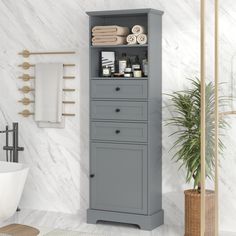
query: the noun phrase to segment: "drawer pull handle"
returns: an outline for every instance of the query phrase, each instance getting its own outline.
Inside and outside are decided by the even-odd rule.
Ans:
[[[120,113],[120,109],[118,108],[114,111],[118,113],[119,111]]]
[[[120,133],[120,130],[116,130],[115,133],[118,134]]]
[[[115,91],[116,89],[116,91],[120,91],[120,87],[116,87]]]
[[[96,176],[94,174],[90,174],[90,178],[94,178]]]

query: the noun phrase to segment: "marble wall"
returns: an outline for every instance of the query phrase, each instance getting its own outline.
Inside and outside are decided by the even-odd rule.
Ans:
[[[69,213],[74,213],[79,210],[85,210],[88,205],[88,79],[88,18],[85,12],[95,10],[142,8],[156,8],[164,11],[163,22],[163,93],[168,93],[185,87],[187,83],[186,78],[191,78],[199,76],[199,0],[186,0],[182,1],[174,0],[88,0],[54,0],[0,0],[0,129],[14,121],[20,122],[20,144],[25,147],[25,151],[20,155],[20,160],[29,164],[31,169],[20,207]],[[29,62],[46,61],[75,61],[78,65],[78,69],[67,73],[74,73],[78,76],[69,86],[75,86],[78,91],[72,96],[78,103],[71,109],[78,114],[75,118],[66,118],[66,129],[39,129],[32,118],[22,118],[17,113],[24,108],[16,102],[21,96],[18,90],[23,84],[17,77],[23,72],[16,66],[24,60],[16,54],[26,48],[33,51],[48,50],[74,50],[78,52],[75,56],[57,57],[31,57]],[[172,131],[164,125],[165,120],[172,114],[167,108],[168,99],[163,95],[163,206],[165,213],[165,222],[168,224],[183,225],[184,219],[184,213],[183,190],[190,187],[185,184],[185,174],[183,170],[178,171],[178,165],[171,160],[172,153],[168,152],[173,141],[168,136]],[[221,186],[221,223],[224,230],[236,231],[236,227],[233,221],[236,216],[236,204],[233,199],[236,195],[236,191],[233,185],[236,179],[236,173],[232,170],[232,166],[236,166],[236,159],[233,154],[235,143],[233,132],[236,127],[235,118],[229,118],[232,129],[227,132],[225,157],[222,163]],[[234,16],[236,5],[234,0],[225,0],[221,5],[221,67],[220,74],[223,81],[229,82],[231,78],[231,59],[236,49],[234,36],[235,32],[236,19]],[[4,145],[4,137],[0,137],[0,143]],[[1,150],[1,159],[4,159],[4,154]],[[228,85],[226,92],[230,90],[230,85]]]

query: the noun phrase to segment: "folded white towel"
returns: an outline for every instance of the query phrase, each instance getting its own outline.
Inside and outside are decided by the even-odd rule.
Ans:
[[[131,45],[136,44],[137,44],[137,39],[136,35],[133,34],[129,34],[126,38],[127,43]]]
[[[116,36],[96,36],[92,38],[92,45],[121,45],[126,43],[126,37]]]
[[[39,63],[41,64],[36,64],[35,69],[35,121],[42,122],[54,123],[58,123],[62,122],[62,101],[63,91],[62,93],[63,87],[63,64],[59,63]]]
[[[148,40],[147,35],[145,34],[141,34],[137,36],[137,42],[140,44],[146,44]]]
[[[95,36],[109,35],[114,36],[127,36],[129,33],[129,28],[127,27],[123,27],[115,25],[110,25],[108,26],[96,26],[92,28],[92,35]]]
[[[139,25],[135,25],[131,28],[133,29],[131,30],[133,34],[137,35],[141,34],[146,33],[145,28],[144,26]]]

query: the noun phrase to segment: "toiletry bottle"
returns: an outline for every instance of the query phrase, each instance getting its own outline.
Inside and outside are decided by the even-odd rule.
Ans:
[[[148,75],[148,59],[147,54],[146,52],[145,57],[142,61],[143,73],[143,75],[147,77]]]
[[[127,66],[127,58],[126,53],[122,53],[122,56],[119,60],[118,64],[119,68],[119,72],[120,74],[124,74],[125,69]]]
[[[141,78],[142,76],[142,70],[140,69],[134,69],[133,74],[134,77],[137,78]]]
[[[107,64],[106,66],[103,66],[102,71],[102,76],[105,77],[111,77],[111,66],[110,68]]]
[[[127,65],[124,72],[124,77],[133,77],[132,68],[130,59],[127,60]]]
[[[134,73],[134,70],[141,70],[141,64],[140,63],[138,55],[137,57],[136,55],[135,60],[132,66],[132,70]]]

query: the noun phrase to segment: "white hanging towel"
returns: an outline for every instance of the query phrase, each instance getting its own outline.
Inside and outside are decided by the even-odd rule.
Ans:
[[[62,113],[63,105],[62,107],[63,91],[63,63],[40,63],[35,65],[35,121],[37,121],[40,127],[47,127],[47,122],[49,127],[58,127],[54,125],[59,125],[63,122]]]

